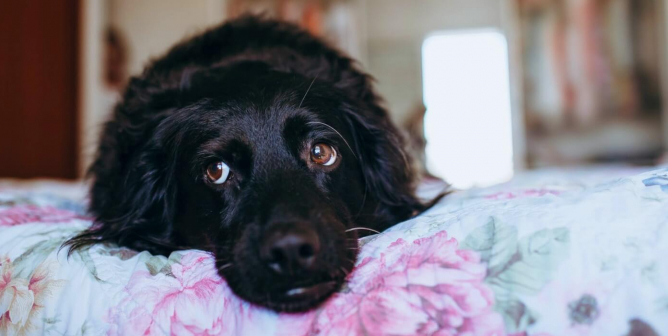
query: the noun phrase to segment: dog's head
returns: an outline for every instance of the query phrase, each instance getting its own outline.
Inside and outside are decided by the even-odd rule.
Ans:
[[[315,306],[341,287],[354,265],[357,254],[357,238],[410,217],[425,207],[413,195],[412,178],[400,137],[371,92],[367,77],[361,73],[346,85],[334,80],[330,71],[309,76],[262,60],[242,59],[205,66],[178,67],[178,71],[159,72],[160,61],[141,78],[134,79],[113,118],[106,126],[97,159],[91,170],[95,179],[91,194],[91,209],[97,219],[95,227],[70,241],[75,247],[97,241],[112,240],[126,246],[164,254],[178,248],[197,248],[210,251],[215,255],[217,267],[235,293],[247,300],[279,311],[302,311]]]

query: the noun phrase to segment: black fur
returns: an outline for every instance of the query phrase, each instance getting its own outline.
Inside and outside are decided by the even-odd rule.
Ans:
[[[414,180],[400,134],[390,121],[372,85],[372,79],[352,60],[311,35],[291,24],[248,16],[231,21],[177,45],[164,56],[151,63],[140,76],[132,78],[110,121],[105,125],[96,159],[89,171],[93,178],[90,209],[96,223],[88,230],[70,240],[71,251],[93,243],[109,241],[138,250],[147,250],[155,254],[167,254],[176,249],[196,248],[214,252],[220,271],[234,292],[246,300],[280,311],[301,311],[315,307],[341,286],[356,261],[357,236],[372,233],[365,230],[345,231],[350,228],[363,227],[380,231],[417,214],[427,207],[414,196]],[[260,240],[266,227],[276,221],[305,221],[317,234],[323,244],[316,270],[285,276],[278,276],[258,258]],[[327,170],[309,165],[304,153],[316,141],[331,144],[341,156],[336,168]],[[297,300],[286,300],[283,294],[291,288],[316,284],[333,281],[336,285],[326,293]],[[205,167],[213,160],[224,160],[231,168],[233,176],[222,186],[209,183],[205,177]]]

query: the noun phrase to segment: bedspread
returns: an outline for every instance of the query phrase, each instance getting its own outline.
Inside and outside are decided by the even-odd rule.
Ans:
[[[498,186],[453,193],[424,214],[360,241],[362,248],[356,267],[343,289],[318,309],[304,314],[278,314],[237,299],[216,272],[212,255],[195,250],[173,252],[168,258],[103,243],[67,256],[67,249],[59,249],[63,241],[90,225],[81,193],[66,186],[0,184],[0,335],[423,335],[668,335],[668,168],[646,169],[617,168],[600,170],[552,170],[529,174]]]

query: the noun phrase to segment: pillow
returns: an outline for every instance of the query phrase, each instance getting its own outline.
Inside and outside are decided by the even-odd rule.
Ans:
[[[81,186],[57,186],[60,196],[35,184],[27,188],[0,183],[0,335],[66,334],[89,335],[501,335],[668,335],[668,168],[642,172],[628,167],[582,170],[551,170],[526,174],[509,183],[489,188],[455,192],[420,217],[398,224],[383,233],[360,240],[361,254],[346,286],[321,307],[305,314],[278,314],[237,299],[216,272],[213,256],[198,250],[178,251],[165,258],[108,244],[74,252],[69,258],[61,243],[91,224],[84,211]]]

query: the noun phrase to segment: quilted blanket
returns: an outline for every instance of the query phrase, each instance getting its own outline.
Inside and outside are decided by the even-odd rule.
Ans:
[[[0,184],[0,335],[521,335],[668,335],[668,168],[643,171],[627,168],[575,171],[554,170],[528,174],[502,186],[453,193],[428,212],[361,241],[361,255],[344,288],[318,309],[304,314],[280,314],[246,303],[235,296],[216,272],[212,255],[196,250],[180,251],[164,257],[111,245],[98,245],[67,256],[67,249],[59,249],[63,241],[91,224],[86,215],[82,186]]]

